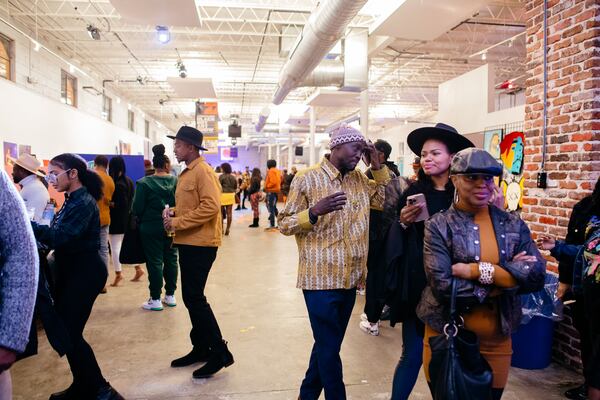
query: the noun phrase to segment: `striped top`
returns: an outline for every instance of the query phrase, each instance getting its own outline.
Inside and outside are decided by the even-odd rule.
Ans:
[[[361,171],[355,170],[342,176],[326,156],[320,164],[298,173],[292,182],[289,195],[285,207],[278,217],[280,232],[285,235],[295,235],[299,252],[299,260],[297,288],[313,290],[350,289],[355,287],[364,276],[368,251],[369,229],[369,208],[381,210],[385,195],[385,186],[391,179],[386,165],[377,171],[373,171],[374,180],[369,180]],[[340,191],[345,192],[348,201],[343,209],[320,217],[314,226],[310,223],[308,210],[323,198]]]

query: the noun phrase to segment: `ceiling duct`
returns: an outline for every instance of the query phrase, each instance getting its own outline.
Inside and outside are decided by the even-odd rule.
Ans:
[[[271,111],[269,107],[264,107],[259,114],[258,122],[255,126],[255,128],[256,132],[260,132],[264,127],[266,123]]]
[[[344,82],[344,63],[337,60],[324,60],[311,72],[305,80],[298,85],[303,87],[310,86],[316,87],[335,86],[341,87]]]
[[[298,86],[317,66],[343,35],[347,26],[368,0],[328,0],[320,5],[318,9],[311,15],[288,58],[280,76],[278,88],[272,102],[277,105],[281,104],[290,91]]]

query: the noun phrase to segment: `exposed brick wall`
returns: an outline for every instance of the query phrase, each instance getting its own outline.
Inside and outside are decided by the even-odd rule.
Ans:
[[[526,5],[527,19],[527,31],[526,35],[528,76],[526,94],[525,145],[525,185],[522,217],[526,220],[534,235],[544,233],[564,239],[571,211],[576,202],[589,194],[600,174],[600,2],[596,0],[548,0],[548,105],[547,151],[545,169],[548,173],[548,189],[538,189],[536,185],[537,174],[541,169],[543,133],[543,0],[529,0]],[[568,316],[556,329],[554,355],[557,361],[576,368],[580,367],[577,333],[571,326],[571,320]],[[550,269],[555,269],[555,264],[550,262]]]

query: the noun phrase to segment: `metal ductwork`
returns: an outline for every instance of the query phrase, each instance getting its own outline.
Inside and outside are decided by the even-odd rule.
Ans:
[[[273,103],[277,105],[281,104],[290,91],[297,87],[315,68],[343,35],[347,26],[368,0],[327,0],[311,15],[287,61],[280,76],[278,88],[273,98]]]
[[[345,70],[343,62],[336,60],[324,60],[311,72],[305,80],[298,85],[303,87],[310,86],[318,87],[333,86],[341,87],[344,82],[344,72]]]
[[[260,132],[264,127],[266,123],[271,111],[269,107],[264,107],[259,114],[258,122],[256,123],[255,128],[256,132]]]

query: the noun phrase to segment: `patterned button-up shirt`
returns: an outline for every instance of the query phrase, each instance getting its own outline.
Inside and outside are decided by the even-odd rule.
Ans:
[[[324,158],[321,163],[297,174],[292,183],[286,205],[278,217],[280,231],[285,235],[295,235],[299,251],[299,260],[297,288],[310,290],[352,289],[362,279],[366,269],[369,235],[369,208],[382,209],[385,193],[385,186],[390,180],[388,169],[384,166],[380,171],[373,171],[374,180],[369,180],[361,171],[355,170],[343,176],[328,159]],[[347,203],[343,209],[319,217],[315,225],[311,224],[308,210],[323,198],[341,191],[347,195]]]

